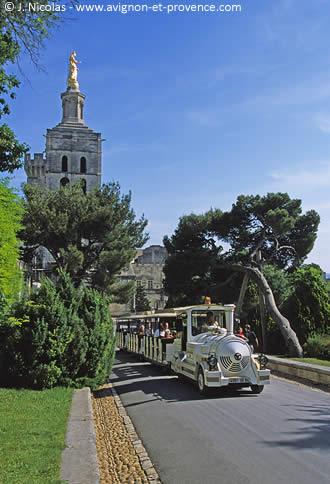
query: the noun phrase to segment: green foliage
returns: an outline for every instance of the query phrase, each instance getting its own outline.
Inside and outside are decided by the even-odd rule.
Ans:
[[[78,316],[84,322],[85,328],[85,339],[87,343],[87,349],[84,363],[81,367],[78,377],[80,378],[85,374],[93,382],[101,383],[105,382],[108,377],[110,372],[115,351],[115,343],[114,328],[110,319],[109,306],[109,300],[101,293],[93,289],[86,288],[82,294],[78,310]]]
[[[257,251],[261,252],[262,260],[280,268],[286,268],[301,264],[313,247],[317,235],[317,231],[320,219],[317,213],[311,210],[302,215],[301,200],[291,199],[287,193],[269,193],[265,196],[240,195],[230,211],[215,216],[210,227],[219,238],[231,246],[225,255],[227,259],[237,262],[249,263],[256,262]]]
[[[142,285],[138,285],[136,288],[135,297],[135,309],[138,313],[139,312],[147,311],[151,309],[150,303],[146,295],[145,289]]]
[[[29,8],[29,2],[13,0],[14,8],[9,12],[5,9],[5,0],[0,0],[0,18],[2,55],[0,57],[1,65],[9,61],[14,62],[21,52],[29,55],[33,63],[37,65],[39,61],[40,51],[45,39],[48,38],[51,31],[59,22],[61,18],[60,12],[53,8],[39,8],[36,12]],[[39,0],[37,5],[42,6],[56,4],[63,4],[62,2],[56,1]]]
[[[216,216],[221,216],[220,212],[210,211],[202,215],[197,215],[193,214],[181,217],[177,228],[171,237],[164,237],[164,243],[169,255],[164,267],[165,279],[165,289],[169,297],[168,306],[181,305],[199,303],[202,297],[210,294],[210,289],[212,285],[212,277],[219,249],[216,245],[215,240],[209,228],[211,219]]]
[[[0,126],[0,171],[2,172],[7,171],[11,173],[15,170],[21,167],[22,163],[22,159],[24,155],[28,150],[28,146],[19,142],[16,138],[12,130],[5,124]]]
[[[135,289],[135,285],[134,281],[124,281],[118,278],[111,284],[111,303],[121,303],[130,301],[133,297]]]
[[[0,350],[0,383],[8,385],[48,388],[58,385],[68,385],[79,386],[88,385],[95,386],[105,382],[109,374],[114,354],[114,332],[109,310],[109,300],[105,295],[84,286],[75,288],[68,275],[63,272],[59,273],[57,284],[46,278],[42,281],[40,291],[32,294],[30,299],[16,305],[14,315],[19,324],[1,325],[0,331],[3,344]]]
[[[9,25],[5,26],[7,21],[4,17],[5,9],[2,0],[0,3],[1,8],[0,13],[0,28],[1,26],[0,35],[0,118],[4,115],[10,114],[10,108],[8,102],[8,98],[11,100],[15,98],[15,90],[20,84],[17,78],[13,74],[7,73],[7,63],[13,64],[18,56],[20,50],[18,42],[14,39],[13,32],[9,30]]]
[[[232,273],[231,264],[252,265],[261,265],[266,278],[270,277],[270,284],[274,289],[276,301],[281,304],[288,294],[288,282],[283,271],[300,265],[312,248],[316,239],[319,220],[318,214],[312,210],[303,215],[301,207],[301,200],[291,199],[287,193],[270,193],[265,196],[239,196],[230,211],[211,210],[201,215],[193,214],[181,217],[177,228],[172,236],[164,238],[164,244],[169,254],[165,267],[165,285],[169,298],[169,305],[198,303],[205,294],[212,295],[212,299],[223,302],[237,301],[242,276],[238,275],[233,279],[228,279]],[[261,261],[257,260],[258,251],[261,256]]]
[[[274,265],[267,264],[263,266],[263,274],[271,288],[276,302],[277,307],[281,310],[283,303],[291,293],[292,289],[288,274]],[[259,290],[256,284],[250,280],[245,298],[243,310],[243,317],[254,326],[257,326],[260,342],[262,338],[260,315],[260,309]],[[285,351],[285,344],[279,328],[267,314],[266,317],[266,339],[267,351],[273,354],[280,354]]]
[[[44,10],[35,12],[28,6],[29,2],[13,1],[14,9],[7,13],[4,0],[0,0],[0,119],[5,115],[10,114],[10,103],[16,96],[16,90],[20,84],[17,76],[10,71],[21,53],[27,53],[35,65],[38,65],[39,55],[44,40],[48,37],[49,33],[58,22],[60,18],[58,12]],[[12,172],[21,166],[24,155],[28,149],[27,145],[19,142],[16,138],[14,133],[5,123],[0,126],[0,172],[6,171]],[[42,5],[51,4],[51,2],[40,0],[37,4]]]
[[[304,346],[304,351],[305,349],[306,356],[311,357],[317,358],[325,360],[330,360],[330,334],[316,334],[316,335],[309,337],[307,341]]]
[[[247,322],[258,321],[258,324],[260,324],[259,317],[259,290],[257,285],[251,280],[249,280],[247,290],[245,295],[244,304],[241,316],[241,320],[242,319]]]
[[[21,226],[22,209],[22,205],[17,195],[8,187],[8,183],[4,180],[0,181],[0,293],[6,298],[9,303],[15,300],[21,288],[22,276],[18,265],[19,253],[19,242],[17,234]]]
[[[293,288],[292,293],[288,298],[283,306],[283,312],[289,318],[296,333],[303,343],[311,336],[317,333],[322,333],[328,331],[330,326],[330,300],[326,282],[322,272],[318,266],[312,264],[310,265],[305,265],[298,269],[290,275],[290,281]]]
[[[9,103],[8,99],[13,100],[15,97],[15,90],[19,85],[18,79],[13,75],[7,72],[7,63],[13,63],[19,54],[19,46],[18,42],[14,40],[12,33],[5,29],[3,16],[5,9],[2,1],[0,3],[1,8],[0,19],[0,107],[0,119],[5,115],[10,113]],[[6,171],[11,172],[20,167],[22,163],[22,158],[27,150],[27,146],[18,142],[12,130],[5,124],[0,125],[0,172]]]
[[[284,314],[289,320],[300,341],[303,343],[312,335],[318,332],[328,331],[330,324],[330,299],[326,292],[327,286],[321,270],[318,266],[312,264],[310,265],[305,265],[289,274],[272,266],[268,265],[264,267],[264,273],[272,289],[278,306]],[[259,332],[261,331],[259,317],[259,306],[258,289],[255,284],[250,281],[246,295],[243,314],[242,317],[256,326]],[[267,331],[268,351],[272,354],[282,354],[285,350],[283,343],[283,338],[277,325],[269,318],[267,320]]]
[[[278,307],[280,308],[284,302],[289,296],[292,290],[290,278],[288,274],[274,265],[268,264],[263,266],[263,273],[272,290],[274,297]]]
[[[92,287],[112,293],[112,288],[115,283],[116,275],[132,260],[137,247],[143,246],[147,239],[144,230],[147,223],[143,216],[138,221],[131,206],[131,195],[121,195],[119,185],[115,183],[104,185],[90,193],[84,194],[80,183],[53,191],[29,185],[25,185],[25,213],[23,221],[24,227],[21,236],[25,243],[25,258],[27,262],[38,245],[47,248],[54,258],[57,267],[65,269],[70,275],[76,286],[86,281]]]

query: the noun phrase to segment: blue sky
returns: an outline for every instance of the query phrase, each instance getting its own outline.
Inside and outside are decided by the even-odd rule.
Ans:
[[[181,215],[192,211],[201,212],[213,207],[228,209],[239,194],[263,194],[269,191],[287,191],[293,197],[302,198],[304,210],[314,208],[321,214],[321,223],[318,240],[309,260],[318,263],[330,273],[329,243],[330,237],[330,6],[329,0],[241,0],[242,12],[226,14],[180,13],[111,14],[103,13],[71,13],[46,44],[41,60],[45,70],[41,73],[23,58],[20,64],[25,75],[8,121],[20,138],[29,144],[33,153],[43,151],[45,129],[58,124],[61,116],[60,93],[65,90],[68,57],[71,50],[76,50],[80,63],[79,79],[81,90],[86,95],[85,118],[89,127],[101,133],[105,140],[103,146],[103,181],[118,180],[126,193],[130,188],[133,193],[133,206],[138,214],[144,213],[149,221],[150,243],[161,243],[163,235],[172,233]],[[16,186],[25,180],[24,171],[14,176]]]

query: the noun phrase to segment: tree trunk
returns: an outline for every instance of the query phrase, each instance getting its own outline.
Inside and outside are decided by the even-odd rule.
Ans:
[[[265,303],[270,315],[277,324],[286,343],[290,356],[294,356],[303,357],[303,351],[296,334],[291,327],[288,319],[283,316],[278,309],[271,289],[265,277],[258,268],[251,266],[243,266],[239,264],[231,264],[227,266],[223,266],[233,270],[247,274],[251,277],[258,286],[262,293],[265,299]]]
[[[249,277],[248,273],[245,273],[243,279],[241,287],[238,301],[235,313],[239,319],[241,316],[244,299],[248,285]]]
[[[265,298],[262,291],[259,286],[259,298],[260,320],[261,324],[262,340],[262,351],[266,353],[266,335],[267,331],[266,324],[266,307]],[[261,251],[259,248],[256,253],[256,260],[259,266],[260,267],[262,267],[262,256]],[[262,274],[262,270],[260,269],[260,273]]]
[[[262,339],[261,344],[262,348],[261,348],[263,353],[267,352],[267,336],[266,319],[267,313],[266,315],[265,299],[263,294],[261,290],[259,288],[259,299],[260,317],[261,327]]]

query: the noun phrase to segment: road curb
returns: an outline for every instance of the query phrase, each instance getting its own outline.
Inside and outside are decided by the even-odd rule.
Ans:
[[[146,475],[147,479],[150,484],[160,484],[161,480],[157,472],[152,463],[147,451],[144,446],[137,433],[131,419],[128,415],[125,408],[122,403],[120,398],[114,387],[111,384],[110,388],[114,398],[115,403],[122,418],[128,434],[130,440],[139,459],[141,465]]]
[[[68,424],[66,438],[66,446],[62,453],[61,470],[61,480],[70,484],[99,484],[100,480],[96,447],[96,438],[94,426],[93,412],[91,396],[91,392],[89,388],[85,388],[78,390],[74,390]]]
[[[284,375],[288,378],[293,377],[300,378],[316,385],[325,385],[326,387],[330,387],[330,368],[303,362],[293,361],[283,358],[276,357],[267,355],[268,361],[268,367],[272,370]]]

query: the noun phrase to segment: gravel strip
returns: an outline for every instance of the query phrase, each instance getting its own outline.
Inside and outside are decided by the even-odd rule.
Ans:
[[[161,482],[157,473],[142,443],[137,434],[130,418],[127,414],[115,389],[109,384],[94,392],[93,403],[96,437],[96,445],[98,454],[100,478],[101,484],[127,484],[148,483],[157,484]]]

